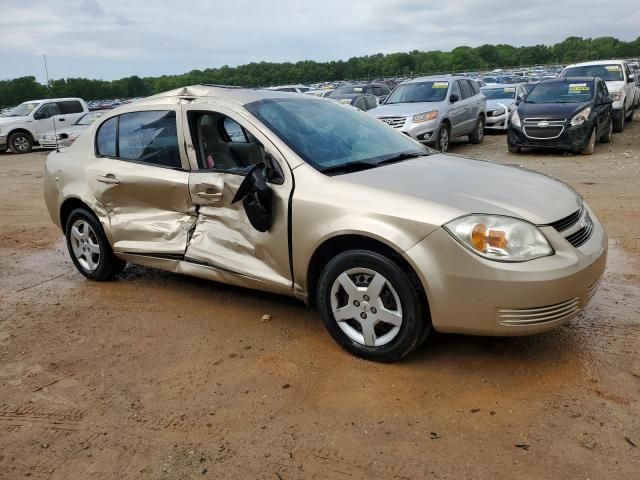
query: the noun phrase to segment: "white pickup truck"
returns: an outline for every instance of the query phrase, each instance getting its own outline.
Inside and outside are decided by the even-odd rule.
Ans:
[[[634,112],[635,83],[627,62],[623,60],[600,60],[595,61],[579,63],[567,66],[560,74],[561,77],[599,77],[605,81],[610,96],[613,101],[613,130],[620,133],[624,127],[625,121],[632,121]]]
[[[54,128],[62,128],[73,123],[82,115],[89,111],[86,102],[79,98],[59,98],[55,99],[32,100],[24,102],[16,107],[0,118],[0,153],[10,148],[14,153],[27,153],[31,151],[34,145],[37,145],[41,134]]]

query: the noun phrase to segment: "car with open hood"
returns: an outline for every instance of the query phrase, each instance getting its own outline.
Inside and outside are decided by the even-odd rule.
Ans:
[[[516,107],[516,103],[525,98],[528,91],[525,83],[511,85],[500,85],[486,86],[481,88],[481,93],[486,97],[486,121],[485,128],[497,130],[507,130],[512,112]]]
[[[635,83],[627,62],[622,60],[599,60],[569,65],[561,72],[560,77],[598,77],[605,81],[610,96],[613,101],[613,128],[614,132],[623,132],[625,122],[632,120],[634,113]]]
[[[481,143],[484,136],[486,101],[475,81],[462,77],[445,75],[415,78],[398,85],[378,108],[372,109],[369,113],[382,121],[424,144],[432,146],[443,153],[448,150],[451,139],[468,135],[470,143]]]
[[[606,84],[602,79],[590,77],[565,77],[539,82],[518,105],[517,109],[513,112],[508,129],[508,147],[510,152],[518,152],[523,148],[548,148],[588,154],[592,154],[597,142],[607,143],[611,141],[613,129],[613,119],[612,102]]]
[[[83,115],[67,127],[57,127],[42,134],[39,139],[39,145],[43,148],[49,148],[66,147],[70,145],[96,120],[101,117],[104,111],[96,110],[98,111],[91,111]]]
[[[293,296],[317,307],[328,332],[347,351],[370,360],[394,362],[418,347],[432,330],[487,335],[522,335],[545,331],[565,323],[584,309],[595,291],[606,264],[607,235],[591,208],[575,190],[551,177],[514,167],[437,153],[364,112],[311,96],[263,90],[194,86],[168,92],[107,112],[68,148],[50,153],[45,164],[44,197],[52,221],[63,230],[70,256],[79,273],[92,280],[107,280],[119,275],[127,262],[254,289]]]

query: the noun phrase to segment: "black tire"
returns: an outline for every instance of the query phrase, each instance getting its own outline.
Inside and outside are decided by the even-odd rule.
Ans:
[[[8,139],[8,143],[9,147],[13,153],[18,154],[23,154],[30,153],[33,148],[33,141],[31,137],[28,133],[22,132],[17,132],[10,135]]]
[[[8,150],[8,146],[6,145],[1,147],[0,148],[0,153],[3,153],[7,151]]]
[[[450,145],[450,128],[447,123],[443,123],[438,131],[435,146],[436,149],[445,154],[448,150]]]
[[[484,127],[485,123],[484,119],[481,115],[480,117],[478,117],[474,131],[469,135],[469,142],[472,144],[479,144],[483,141],[484,135]]]
[[[618,118],[614,118],[613,121],[613,130],[615,133],[619,133],[623,131],[624,128],[625,118],[624,112],[621,112]]]
[[[600,138],[600,142],[603,143],[610,143],[612,139],[613,127],[613,121],[610,121],[608,126],[605,131],[604,135]]]
[[[317,291],[317,304],[325,326],[335,341],[346,350],[356,356],[369,360],[381,362],[391,362],[398,361],[420,345],[426,338],[431,328],[431,323],[427,306],[420,283],[412,272],[407,272],[393,260],[381,254],[366,250],[354,250],[339,254],[326,264],[320,275]],[[392,339],[385,344],[377,346],[368,346],[351,338],[339,325],[333,314],[332,299],[337,297],[332,295],[334,284],[343,273],[359,269],[369,270],[381,275],[396,293],[402,310],[401,323]],[[367,310],[364,301],[356,306],[364,312],[370,312],[371,318],[375,318],[376,310]],[[385,293],[392,294],[385,285],[379,298]],[[383,322],[377,324],[383,328],[394,328]],[[351,306],[351,297],[347,296],[346,305]],[[379,305],[371,298],[372,306]],[[380,340],[384,334],[384,329],[380,336],[375,339]],[[357,323],[354,318],[350,324]],[[364,329],[361,335],[364,339]]]
[[[81,208],[72,211],[68,218],[65,228],[65,232],[68,251],[73,262],[80,273],[90,280],[101,281],[111,280],[121,272],[127,263],[115,256],[104,233],[103,228],[91,211]],[[72,232],[72,227],[83,222],[91,227],[88,233],[88,237],[91,236],[91,242],[99,247],[99,254],[96,268],[92,269],[83,264],[83,259],[79,259],[74,250],[74,245],[75,239]]]
[[[511,153],[520,153],[521,151],[521,147],[516,146],[511,144],[512,143],[508,143],[508,151]]]
[[[632,107],[626,119],[626,122],[632,122],[634,117],[634,108]]]
[[[596,127],[594,126],[589,137],[589,141],[588,142],[584,148],[580,153],[583,155],[592,155],[594,152],[596,141]]]

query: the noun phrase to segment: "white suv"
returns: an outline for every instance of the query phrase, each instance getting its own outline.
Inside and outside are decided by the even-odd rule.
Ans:
[[[24,102],[11,110],[4,117],[0,117],[0,152],[10,149],[15,153],[27,153],[31,151],[34,145],[38,144],[37,139],[44,133],[54,128],[62,128],[73,123],[81,116],[89,111],[85,101],[79,98],[61,98],[57,99],[32,100]]]
[[[560,77],[599,77],[605,81],[610,97],[613,101],[613,130],[620,133],[623,130],[625,121],[631,121],[633,118],[634,110],[635,84],[628,65],[626,61],[620,60],[600,60],[569,65],[561,72]]]

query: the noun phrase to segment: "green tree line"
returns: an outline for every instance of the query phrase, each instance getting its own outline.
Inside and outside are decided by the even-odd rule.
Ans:
[[[499,67],[511,67],[550,64],[564,64],[583,60],[632,57],[640,55],[640,37],[628,42],[611,37],[588,38],[570,37],[554,45],[542,45],[515,47],[503,44],[495,45],[486,44],[475,48],[464,46],[458,47],[449,52],[437,51],[414,51],[402,53],[378,54],[351,58],[347,60],[322,62],[308,61],[277,63],[264,62],[247,64],[236,67],[225,66],[191,71],[185,74],[142,78],[135,76],[109,81],[81,78],[72,78],[51,80],[48,86],[38,83],[33,76],[0,81],[0,106],[15,105],[29,99],[53,97],[78,96],[86,100],[124,98],[144,96],[188,85],[205,83],[214,84],[251,86],[255,87],[282,84],[358,79],[454,72],[488,70]]]

